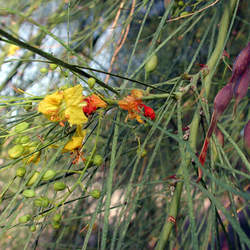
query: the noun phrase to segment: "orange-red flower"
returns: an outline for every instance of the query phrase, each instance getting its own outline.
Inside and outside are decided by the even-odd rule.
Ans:
[[[136,89],[131,91],[131,95],[129,95],[123,98],[122,100],[118,101],[118,106],[119,104],[120,108],[128,111],[128,114],[125,120],[125,122],[129,119],[135,119],[140,123],[144,123],[140,115],[142,112],[142,107],[144,110],[143,116],[148,117],[152,120],[156,119],[155,118],[155,114],[153,109],[148,106],[144,105],[141,99],[143,95],[143,91],[139,90]]]
[[[89,115],[93,113],[98,109],[96,108],[103,108],[107,107],[107,103],[103,101],[100,97],[94,94],[92,94],[92,95],[82,100],[88,104],[85,106],[83,106],[83,112],[87,115]]]

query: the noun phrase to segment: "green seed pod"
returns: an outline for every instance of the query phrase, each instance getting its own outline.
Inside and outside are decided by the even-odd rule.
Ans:
[[[19,141],[20,141],[20,144],[25,144],[29,142],[30,140],[29,136],[25,135],[26,136],[21,137]]]
[[[48,207],[48,206],[50,202],[48,198],[46,197],[38,197],[40,198],[36,198],[34,201],[34,206],[38,207],[42,207],[44,208]]]
[[[26,172],[26,168],[22,167],[19,167],[16,171],[16,176],[21,177],[23,177],[24,176]]]
[[[57,191],[61,191],[65,189],[66,188],[66,184],[62,182],[55,182],[54,185],[54,190]]]
[[[93,189],[90,193],[90,197],[91,196],[96,199],[99,199],[101,194],[100,190],[96,189],[94,191]]]
[[[62,218],[62,215],[60,214],[55,214],[52,219],[54,221],[52,222],[59,223],[60,223]]]
[[[180,6],[180,7],[184,6],[184,2],[182,1],[178,1],[178,6]]]
[[[33,225],[31,225],[29,229],[31,232],[35,232],[36,231],[36,227],[33,223]]]
[[[101,166],[103,162],[103,157],[100,155],[95,155],[93,159],[93,164],[97,166]]]
[[[25,122],[23,122],[19,124],[15,126],[15,127],[14,131],[18,133],[23,131],[27,129],[29,127],[29,123]]]
[[[146,156],[147,155],[147,151],[145,149],[142,151],[138,149],[137,150],[137,154],[141,156],[142,157]]]
[[[47,170],[43,176],[42,179],[43,181],[47,181],[53,179],[55,177],[56,173],[54,170]]]
[[[55,229],[59,229],[61,225],[61,224],[56,222],[52,222],[52,227]]]
[[[32,102],[27,103],[25,106],[22,107],[27,111],[28,111],[32,109]]]
[[[28,215],[24,215],[20,217],[19,218],[19,223],[26,223],[31,219],[31,215],[27,214]]]
[[[36,171],[31,177],[29,180],[26,185],[28,186],[32,186],[36,181],[38,178],[40,174],[40,172]]]
[[[150,72],[154,71],[157,66],[158,62],[158,58],[157,55],[153,54],[155,55],[152,55],[148,62],[145,64],[145,70],[146,72]]]
[[[49,73],[48,72],[48,69],[44,67],[42,68],[40,68],[40,73],[45,74]]]
[[[15,159],[19,158],[22,154],[24,150],[24,147],[23,146],[19,144],[20,145],[16,145],[12,147],[12,148],[8,150],[8,154],[10,158]]]
[[[49,67],[51,70],[55,70],[58,66],[57,64],[51,63],[50,65],[49,63]]]
[[[93,77],[90,77],[87,82],[88,85],[91,90],[95,85],[96,81]]]
[[[31,198],[35,196],[36,195],[34,190],[32,189],[27,189],[25,190],[24,190],[22,194],[23,194],[23,196],[27,198]]]
[[[184,16],[189,14],[189,12],[185,11],[183,12],[182,13],[181,11],[180,16]]]

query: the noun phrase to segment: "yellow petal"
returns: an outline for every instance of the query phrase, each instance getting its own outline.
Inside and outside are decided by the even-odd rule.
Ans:
[[[72,151],[76,149],[81,147],[84,137],[79,137],[73,136],[69,142],[65,145],[64,150],[68,151]]]
[[[49,115],[53,114],[53,113],[58,111],[59,107],[60,104],[63,98],[63,93],[58,91],[50,95],[48,95],[40,102],[38,107],[38,111],[44,114]]]
[[[65,116],[72,127],[72,125],[79,125],[85,123],[87,123],[88,119],[83,112],[81,107],[79,106],[69,106],[71,107],[67,107],[65,111]]]
[[[81,85],[79,84],[74,87],[66,89],[64,92],[65,101],[67,106],[75,106],[79,105],[83,98],[82,93],[83,89]]]

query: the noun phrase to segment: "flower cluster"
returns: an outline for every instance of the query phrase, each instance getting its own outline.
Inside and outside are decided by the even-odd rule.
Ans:
[[[54,122],[59,122],[64,123],[62,122],[68,121],[70,125],[78,125],[82,124],[87,123],[88,119],[84,113],[83,114],[82,108],[86,103],[82,102],[83,97],[82,96],[82,90],[83,90],[81,85],[76,85],[76,86],[63,90],[56,91],[55,93],[48,95],[40,102],[38,107],[38,111],[42,113],[50,120]]]
[[[128,111],[128,114],[125,120],[125,122],[129,119],[135,119],[140,123],[144,123],[141,117],[142,112],[143,114],[143,116],[148,117],[152,120],[156,119],[155,118],[155,114],[154,110],[150,107],[145,105],[142,101],[143,93],[141,90],[135,89],[131,91],[131,95],[129,95],[123,98],[122,100],[118,101],[118,106],[119,104],[120,108]]]

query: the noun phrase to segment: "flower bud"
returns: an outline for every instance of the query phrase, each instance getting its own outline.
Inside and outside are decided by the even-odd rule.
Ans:
[[[29,229],[31,232],[35,232],[36,231],[36,227],[33,223],[33,225],[31,225]]]
[[[54,185],[54,190],[57,191],[61,191],[65,189],[66,188],[66,184],[62,182],[55,182]]]
[[[45,208],[48,207],[48,206],[50,202],[48,198],[46,197],[40,197],[34,200],[34,205],[37,207],[41,207]]]
[[[52,227],[55,229],[59,229],[61,225],[60,223],[56,222],[52,222]]]
[[[18,133],[23,131],[27,129],[29,126],[30,125],[26,122],[23,122],[19,124],[15,126],[15,127],[14,131]]]
[[[36,171],[30,178],[26,185],[28,186],[32,186],[36,181],[38,178],[40,174],[40,172]]]
[[[22,136],[19,140],[19,143],[23,145],[23,144],[27,144],[30,140],[29,136],[25,135],[26,136]]]
[[[244,133],[244,145],[246,150],[249,156],[250,154],[250,119],[246,125],[245,124]]]
[[[32,189],[27,189],[25,190],[24,190],[22,194],[23,194],[23,196],[27,198],[31,198],[35,196],[36,195],[34,190]]]
[[[26,223],[31,219],[31,215],[27,214],[28,215],[24,215],[20,217],[19,218],[19,223]]]
[[[96,199],[99,199],[101,194],[100,190],[96,189],[94,191],[93,189],[90,193],[90,197],[91,196]]]
[[[16,171],[16,176],[21,177],[23,177],[24,176],[26,172],[26,168],[22,167],[19,167]]]
[[[60,223],[62,218],[62,215],[60,214],[55,214],[52,219],[54,221],[52,222]]]
[[[143,157],[147,155],[147,151],[144,149],[142,152],[138,147],[137,152],[137,154],[141,156],[142,157]]]
[[[49,63],[49,67],[51,70],[55,70],[58,66],[57,64],[51,63],[50,65]]]
[[[95,155],[93,159],[93,164],[96,166],[101,166],[103,162],[103,157],[100,155]]]
[[[146,72],[150,72],[154,71],[157,66],[158,62],[158,58],[157,55],[153,54],[155,55],[152,55],[150,59],[149,59],[145,65],[145,70]]]
[[[24,150],[24,147],[23,146],[19,144],[20,145],[16,145],[12,147],[12,148],[8,150],[8,154],[10,158],[15,159],[19,158],[22,154]]]
[[[40,68],[40,73],[44,74],[48,73],[48,69],[44,67],[42,68]]]
[[[90,77],[87,82],[88,85],[91,90],[95,85],[96,81],[93,77]]]
[[[44,174],[42,178],[43,181],[47,181],[53,179],[55,177],[56,173],[54,170],[47,170]]]

